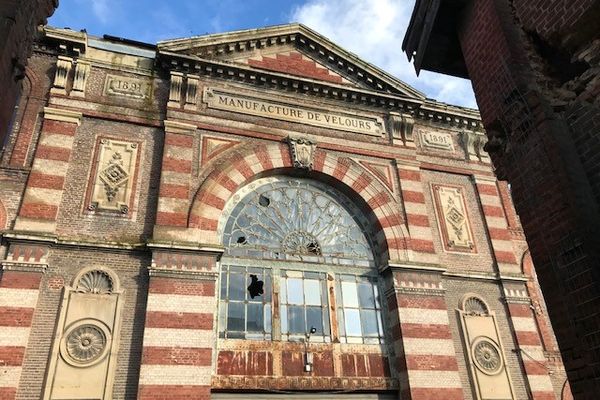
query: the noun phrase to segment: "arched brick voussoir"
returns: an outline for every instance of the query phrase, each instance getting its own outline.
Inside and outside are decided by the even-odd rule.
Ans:
[[[190,209],[188,224],[190,228],[216,232],[224,208],[229,200],[241,186],[259,177],[293,167],[288,145],[283,143],[261,144],[245,145],[228,154],[227,159],[215,166],[198,189]],[[343,186],[354,196],[358,197],[372,224],[377,227],[374,233],[377,238],[381,238],[387,251],[385,255],[394,260],[403,259],[406,247],[407,230],[397,203],[388,189],[367,170],[351,159],[317,149],[313,167],[314,171]]]
[[[29,86],[28,88],[24,88],[23,92],[28,94],[31,97],[39,98],[43,98],[45,93],[45,85],[41,82],[39,74],[33,69],[29,66],[26,66],[25,71],[25,77],[24,84]]]
[[[333,178],[344,184],[360,197],[368,215],[370,215],[382,234],[374,233],[377,237],[385,237],[385,243],[377,243],[386,245],[389,253],[388,258],[395,260],[402,260],[406,258],[408,231],[400,211],[400,207],[394,199],[392,193],[369,171],[352,159],[323,151],[317,150],[314,165],[315,170]]]
[[[215,165],[199,188],[193,200],[189,215],[188,224],[189,228],[199,228],[204,231],[217,231],[218,222],[226,203],[241,186],[248,182],[273,170],[292,167],[288,146],[282,143],[262,144],[248,143],[227,154],[226,159]]]

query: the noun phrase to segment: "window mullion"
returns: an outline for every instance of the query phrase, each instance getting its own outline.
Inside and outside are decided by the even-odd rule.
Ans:
[[[278,341],[282,339],[281,327],[280,304],[280,287],[283,279],[282,279],[280,270],[277,268],[273,268],[271,271],[271,281],[272,293],[271,300],[272,304],[271,311],[271,320],[272,324],[271,333],[273,339]]]
[[[329,298],[329,303],[324,305],[324,309],[325,308],[329,307],[330,333],[332,338],[332,342],[337,343],[340,339],[339,334],[339,330],[338,325],[340,322],[337,317],[337,304],[336,300],[335,279],[329,279],[330,274],[327,274],[326,282],[326,286],[327,292],[324,296]],[[339,295],[341,296],[341,292]]]

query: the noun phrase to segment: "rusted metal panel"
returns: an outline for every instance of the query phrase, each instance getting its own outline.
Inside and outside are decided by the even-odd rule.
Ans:
[[[217,366],[217,373],[221,375],[252,375],[268,376],[273,374],[273,362],[272,355],[267,352],[241,351],[220,351],[218,355]]]

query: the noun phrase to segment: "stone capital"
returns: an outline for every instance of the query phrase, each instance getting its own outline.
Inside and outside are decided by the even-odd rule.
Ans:
[[[166,120],[164,121],[165,133],[171,133],[182,134],[193,135],[197,128],[196,126],[191,124],[173,121]]]
[[[78,124],[76,125],[80,127],[83,114],[79,112],[68,110],[49,107],[44,107],[44,118],[50,120],[54,120],[64,122]]]

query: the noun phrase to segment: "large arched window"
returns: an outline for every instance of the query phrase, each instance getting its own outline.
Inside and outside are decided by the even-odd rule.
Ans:
[[[361,211],[342,193],[317,181],[290,177],[270,177],[260,179],[248,185],[235,194],[226,206],[220,228],[226,250],[221,262],[219,331],[221,337],[267,340],[300,340],[313,329],[311,340],[356,343],[381,343],[383,335],[375,259],[368,222]],[[331,309],[336,309],[336,315],[329,314]]]

